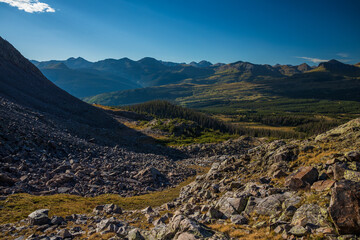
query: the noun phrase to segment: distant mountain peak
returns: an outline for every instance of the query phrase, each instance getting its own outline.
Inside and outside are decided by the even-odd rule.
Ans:
[[[327,68],[325,67],[334,66],[344,66],[348,64],[345,64],[335,59],[332,59],[326,62],[323,62],[319,64],[319,67],[322,67],[320,66]]]
[[[74,58],[76,57],[71,57],[66,60],[80,60],[87,61],[87,60],[79,56],[79,57]]]
[[[333,64],[345,64],[335,59],[332,59],[330,60],[326,63]]]
[[[204,60],[203,60],[199,62],[198,63],[194,61],[193,61],[188,64],[194,67],[209,67],[213,65],[211,62]]]
[[[298,64],[297,69],[302,72],[308,71],[312,69],[312,67],[311,67],[307,64],[305,63],[303,63],[299,65]]]
[[[356,76],[360,74],[360,69],[357,67],[353,65],[346,64],[334,59],[331,60],[327,62],[320,63],[317,69],[335,74],[347,76]]]
[[[92,64],[93,63],[81,57],[76,57],[78,58],[71,57],[64,62],[66,66],[72,69],[87,68],[91,67]]]

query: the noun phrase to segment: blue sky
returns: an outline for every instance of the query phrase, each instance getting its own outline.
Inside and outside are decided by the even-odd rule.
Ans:
[[[6,0],[0,0],[0,35],[12,43],[26,58],[39,60],[60,59],[80,56],[92,61],[108,58],[128,57],[135,60],[148,56],[163,60],[181,62],[199,61],[205,59],[214,63],[219,62],[229,63],[241,60],[256,63],[279,64],[298,64],[305,62],[313,65],[321,61],[335,58],[348,63],[360,63],[360,0],[304,0],[300,1],[284,0],[221,0],[217,1],[207,0]]]

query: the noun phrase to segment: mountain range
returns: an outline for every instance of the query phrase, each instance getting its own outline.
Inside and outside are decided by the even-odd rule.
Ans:
[[[80,57],[78,58],[70,58],[64,61],[55,60],[40,62],[32,60],[32,63],[40,69],[42,73],[57,85],[71,94],[80,98],[91,96],[102,93],[128,89],[132,89],[153,86],[178,83],[189,78],[209,76],[215,72],[210,66],[212,66],[211,62],[202,61],[198,63],[194,62],[188,64],[159,61],[153,58],[148,57],[135,61],[127,58],[117,59],[107,59],[96,62],[90,62]]]
[[[240,79],[247,79],[262,76],[278,77],[289,76],[311,70],[312,68],[306,64],[302,64],[298,66],[284,65],[274,65],[276,66],[254,64],[240,61],[235,63],[227,64],[220,63],[214,64],[205,60],[198,62],[192,62],[188,64],[163,61],[148,57],[135,61],[127,58],[117,59],[107,59],[95,62],[90,62],[80,57],[78,58],[72,58],[62,61],[55,60],[39,62],[33,60],[32,63],[40,69],[44,75],[60,87],[78,98],[90,97],[102,93],[141,88],[183,83],[189,81],[194,82],[198,79],[208,78],[218,73],[226,72],[241,73]]]
[[[214,72],[206,76],[201,76],[189,78],[184,80],[179,83],[106,93],[101,94],[83,99],[88,102],[109,105],[123,105],[137,103],[155,99],[164,99],[177,102],[186,106],[198,108],[216,106],[216,105],[277,98],[290,98],[340,100],[360,101],[359,93],[360,91],[360,68],[356,65],[351,65],[342,63],[336,60],[332,60],[328,62],[321,63],[316,67],[311,67],[306,64],[302,64],[297,66],[283,65],[274,65],[276,66],[254,64],[246,62],[238,62],[214,67],[214,66],[202,69],[210,69]]]

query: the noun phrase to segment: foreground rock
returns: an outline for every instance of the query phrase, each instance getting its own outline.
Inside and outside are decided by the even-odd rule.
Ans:
[[[333,220],[338,230],[342,234],[360,234],[360,183],[349,181],[339,181],[332,190],[332,195],[330,204],[329,211]]]
[[[40,210],[30,214],[28,220],[0,226],[0,237],[26,233],[24,238],[36,233],[39,238],[47,236],[56,239],[65,235],[80,239],[111,235],[115,239],[142,239],[146,240],[163,239],[241,239],[247,237],[271,239],[275,236],[290,240],[297,239],[356,239],[360,237],[360,182],[356,177],[360,172],[360,166],[355,149],[360,148],[360,120],[354,120],[336,129],[312,139],[285,142],[280,140],[262,144],[238,155],[226,155],[207,157],[214,162],[206,174],[197,176],[193,182],[182,188],[178,197],[172,201],[160,206],[148,207],[141,210],[124,210],[115,204],[98,205],[91,214],[74,214],[63,219],[55,216],[49,221],[46,210]],[[133,180],[148,182],[165,181],[170,177],[154,167],[147,167],[135,174]],[[65,174],[69,167],[58,167],[54,172],[55,177],[66,168]],[[200,161],[201,157],[193,161]],[[284,174],[278,174],[280,170]]]
[[[48,216],[49,209],[41,209],[33,212],[27,217],[29,217],[29,221],[30,225],[44,225],[50,223],[50,220]]]

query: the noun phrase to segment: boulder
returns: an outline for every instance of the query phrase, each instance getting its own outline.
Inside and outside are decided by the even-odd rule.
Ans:
[[[283,196],[280,194],[274,194],[260,200],[256,206],[255,209],[256,212],[261,215],[266,215],[268,216],[273,215],[280,211],[282,208],[282,204],[281,200],[283,200]]]
[[[49,209],[39,209],[41,210],[37,210],[28,215],[30,225],[42,225],[49,224],[50,222],[50,220],[48,216]]]
[[[343,180],[335,184],[335,186],[332,190],[332,194],[329,209],[330,214],[340,234],[360,234],[360,183],[354,182],[347,180]]]
[[[289,232],[291,234],[295,236],[300,237],[304,236],[308,233],[307,229],[306,229],[302,226],[297,225],[297,226],[292,227]]]
[[[142,170],[136,175],[133,177],[143,183],[148,184],[160,185],[167,184],[168,182],[168,178],[157,169],[152,167],[150,167],[143,170]]]
[[[320,205],[314,204],[305,204],[296,210],[296,211],[292,219],[291,224],[294,225],[298,225],[303,226],[310,225],[320,227],[331,227],[331,225],[329,221],[328,222],[329,217],[326,209],[319,206]]]
[[[318,172],[316,168],[312,167],[301,167],[299,170],[292,174],[288,176],[285,180],[285,186],[289,187],[292,190],[297,190],[301,188],[303,188],[310,185],[316,181],[317,181],[319,173]]]
[[[186,232],[182,233],[175,239],[178,240],[195,240],[197,239],[193,234]]]
[[[244,195],[245,196],[237,197],[222,197],[218,202],[216,206],[225,216],[229,217],[234,214],[240,214],[245,208],[247,204],[248,200],[248,196]]]
[[[231,218],[231,222],[236,225],[245,225],[249,223],[249,221],[245,216],[241,215],[237,214],[239,215],[232,215]]]
[[[101,232],[106,230],[107,231],[112,232],[116,232],[116,231],[119,227],[124,226],[124,223],[120,221],[113,217],[105,219],[104,219],[99,222],[96,226],[96,232]]]
[[[360,172],[356,171],[349,170],[345,170],[343,176],[344,179],[349,180],[356,182],[360,182]]]
[[[105,206],[104,204],[103,210],[105,213],[110,214],[122,214],[122,210],[118,205],[114,204],[106,204]]]
[[[127,235],[128,240],[144,240],[144,238],[141,234],[140,230],[138,229],[134,229],[130,231],[129,230],[128,237]]]
[[[145,214],[150,214],[154,212],[154,211],[151,206],[149,206],[144,209],[140,211]]]
[[[347,152],[345,155],[346,159],[350,161],[360,161],[360,151],[349,151],[351,152]]]
[[[63,217],[59,216],[53,216],[51,219],[51,224],[55,225],[59,225],[63,223],[65,221]]]
[[[216,208],[214,207],[210,207],[207,213],[206,212],[206,216],[207,216],[212,219],[217,219],[224,218],[224,214]]]
[[[14,179],[6,175],[7,174],[0,173],[0,186],[12,186],[17,182]]]
[[[65,238],[72,238],[72,234],[70,233],[68,229],[62,229],[56,234],[59,236],[64,239]]]
[[[344,173],[346,170],[346,164],[344,163],[337,163],[333,165],[332,169],[333,175],[335,180],[340,180],[344,178]]]
[[[335,181],[331,180],[320,180],[322,181],[318,181],[314,183],[313,184],[311,188],[312,190],[319,191],[325,191],[331,189],[331,188],[335,183]]]
[[[166,227],[165,231],[161,232],[161,236],[156,236],[160,239],[173,239],[181,235],[181,233],[188,233],[194,236],[198,239],[200,238],[201,239],[208,238],[214,235],[214,232],[206,226],[199,223],[196,220],[187,218],[183,215],[174,215],[170,222],[169,223]]]
[[[275,162],[280,162],[285,161],[285,162],[293,160],[296,157],[293,151],[288,149],[285,149],[285,150],[276,154],[271,157],[271,160]]]
[[[55,187],[58,186],[63,187],[62,185],[69,183],[75,183],[75,176],[72,174],[64,173],[62,174],[58,174],[56,175],[51,179],[47,182],[46,183],[47,186]]]

